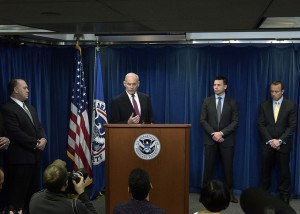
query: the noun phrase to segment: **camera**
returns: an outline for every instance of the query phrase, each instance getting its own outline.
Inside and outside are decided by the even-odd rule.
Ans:
[[[80,176],[81,176],[85,179],[86,179],[88,175],[87,171],[83,168],[79,168],[76,172],[68,172],[68,186],[66,190],[67,193],[73,194],[77,194],[77,192],[76,192],[74,187],[73,180],[77,183],[81,182],[80,181]]]

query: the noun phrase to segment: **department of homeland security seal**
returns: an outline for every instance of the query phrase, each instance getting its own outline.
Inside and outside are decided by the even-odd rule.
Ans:
[[[137,156],[142,159],[146,160],[150,160],[154,158],[159,154],[160,150],[160,143],[157,137],[151,134],[142,134],[144,135],[140,135],[135,141],[134,146],[134,150]]]

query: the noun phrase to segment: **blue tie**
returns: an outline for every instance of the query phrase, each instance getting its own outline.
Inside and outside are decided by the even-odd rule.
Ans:
[[[221,104],[222,97],[218,97],[217,109],[217,113],[218,123],[219,124],[221,116],[221,111],[222,113],[221,109],[222,103]]]

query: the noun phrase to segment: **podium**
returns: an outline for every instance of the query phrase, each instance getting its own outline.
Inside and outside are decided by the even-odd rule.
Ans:
[[[161,208],[165,209],[167,213],[178,214],[188,214],[189,202],[189,156],[190,124],[106,124],[105,129],[106,151],[105,150],[106,162],[106,183],[105,204],[106,214],[111,214],[115,205],[121,202],[131,199],[131,195],[128,191],[128,177],[132,169],[137,168],[144,168],[149,174],[153,189],[150,190],[150,202]]]

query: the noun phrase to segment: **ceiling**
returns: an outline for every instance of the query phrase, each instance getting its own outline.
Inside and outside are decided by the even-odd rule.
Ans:
[[[78,35],[85,34],[98,35],[102,38],[114,36],[118,36],[164,35],[170,37],[177,36],[177,40],[186,39],[186,33],[221,32],[263,32],[267,30],[258,28],[266,17],[300,17],[300,7],[299,0],[0,0],[1,13],[0,14],[0,25],[19,25],[41,29],[50,30],[46,35],[52,34],[61,35],[74,34]],[[28,32],[14,32],[13,34],[25,36],[31,35],[35,32],[26,31]],[[12,33],[8,31],[2,31],[1,35],[11,35]],[[275,29],[277,30],[300,30],[297,28]]]

